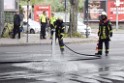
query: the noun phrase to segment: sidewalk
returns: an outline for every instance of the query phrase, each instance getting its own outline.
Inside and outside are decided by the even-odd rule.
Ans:
[[[116,34],[124,34],[124,29],[117,29],[119,30],[113,29],[113,33]],[[92,33],[97,34],[98,30],[99,29],[92,29]]]
[[[49,39],[49,37],[46,39],[40,39],[39,34],[29,34],[28,41],[27,43],[27,34],[22,34],[22,35],[21,39],[17,39],[16,37],[16,39],[6,38],[0,38],[0,46],[4,46],[19,45],[30,45],[45,44],[51,44],[51,39]],[[98,38],[97,37],[97,31],[99,30],[95,29],[92,29],[92,36],[90,36],[87,38],[64,38],[64,42],[67,43],[80,43],[93,42],[97,42]],[[123,29],[115,30],[114,28],[113,33],[114,34],[124,34],[124,30]]]
[[[44,39],[40,39],[39,34],[29,34],[28,41],[27,43],[27,35],[25,34],[23,34],[21,38],[22,39],[15,38],[17,39],[5,38],[1,38],[0,41],[0,46],[4,46],[19,45],[29,45],[44,44],[51,44],[51,39],[50,38]],[[90,37],[88,38],[64,38],[64,42],[67,43],[77,43],[90,42],[95,41],[98,39],[94,37]]]

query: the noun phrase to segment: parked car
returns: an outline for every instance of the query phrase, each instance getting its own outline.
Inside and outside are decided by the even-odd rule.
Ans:
[[[41,29],[40,24],[40,23],[35,21],[31,19],[29,19],[28,22],[28,32],[31,34],[39,33],[40,31],[40,27]],[[26,33],[27,33],[27,20],[23,20],[22,26],[23,30],[22,31]]]
[[[88,31],[89,36],[91,33],[91,27],[86,25],[82,22],[78,21],[77,24],[78,25],[77,28],[77,32],[81,33],[82,34],[86,34],[86,28]]]
[[[90,26],[86,27],[88,26],[86,25],[82,22],[78,21],[77,24],[77,32],[82,33],[80,34],[86,35],[86,28],[88,31],[89,36],[90,35],[92,31]],[[65,23],[64,21],[66,28],[65,30],[67,34],[69,28],[68,25],[69,27],[69,22],[67,22]]]

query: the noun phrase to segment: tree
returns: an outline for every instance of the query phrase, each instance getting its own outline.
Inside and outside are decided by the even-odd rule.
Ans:
[[[77,18],[78,8],[78,4],[79,0],[70,0],[71,7],[69,8],[71,8],[70,11],[70,24],[69,33],[72,37],[72,34],[77,33]]]

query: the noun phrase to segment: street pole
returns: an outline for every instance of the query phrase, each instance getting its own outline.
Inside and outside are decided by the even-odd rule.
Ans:
[[[89,10],[88,6],[89,0],[85,0],[86,2],[85,6],[86,4],[85,8],[87,8],[86,11],[86,17],[87,15],[86,20],[87,20],[86,27],[86,38],[88,38],[89,34],[88,28],[89,22],[88,13],[89,13],[88,9]]]
[[[116,0],[116,30],[118,30],[118,16],[119,12],[118,14],[118,8],[120,5],[120,0]]]
[[[66,0],[65,0],[65,4],[64,2],[65,8],[65,28],[67,32],[66,21],[67,23],[67,4],[66,6],[67,2]]]
[[[69,25],[69,28],[70,28],[70,38],[72,38],[72,25],[71,22],[69,22],[70,23]],[[70,13],[70,19],[72,20],[72,17],[73,16],[72,14],[74,10],[73,8],[70,9],[70,11],[71,13]],[[72,8],[73,6],[71,5]],[[71,24],[71,25],[70,24]]]
[[[31,0],[30,2],[31,8],[31,19],[34,20],[34,15],[33,14],[34,8],[34,4]]]
[[[28,44],[29,37],[28,32],[29,34],[28,28],[29,30],[29,4],[30,0],[27,0],[27,42]]]
[[[118,6],[116,6],[116,30],[118,30]]]
[[[1,35],[4,27],[4,0],[0,0],[0,37],[1,39]]]

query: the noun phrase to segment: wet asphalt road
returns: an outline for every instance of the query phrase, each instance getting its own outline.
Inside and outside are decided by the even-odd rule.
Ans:
[[[85,56],[76,54],[66,48],[65,51],[64,55],[61,55],[58,45],[56,45],[56,53],[55,55],[51,55],[51,46],[49,45],[42,45],[22,46],[14,46],[4,47],[0,47],[0,83],[124,83],[124,43],[122,39],[118,40],[117,42],[115,38],[111,43],[110,55],[108,57],[104,56],[104,52],[103,50],[103,55],[101,59],[89,60],[94,58],[94,56]],[[82,43],[78,44],[68,44],[69,47],[76,51],[80,53],[93,54],[95,53],[95,49],[96,43],[88,43],[80,44]]]

